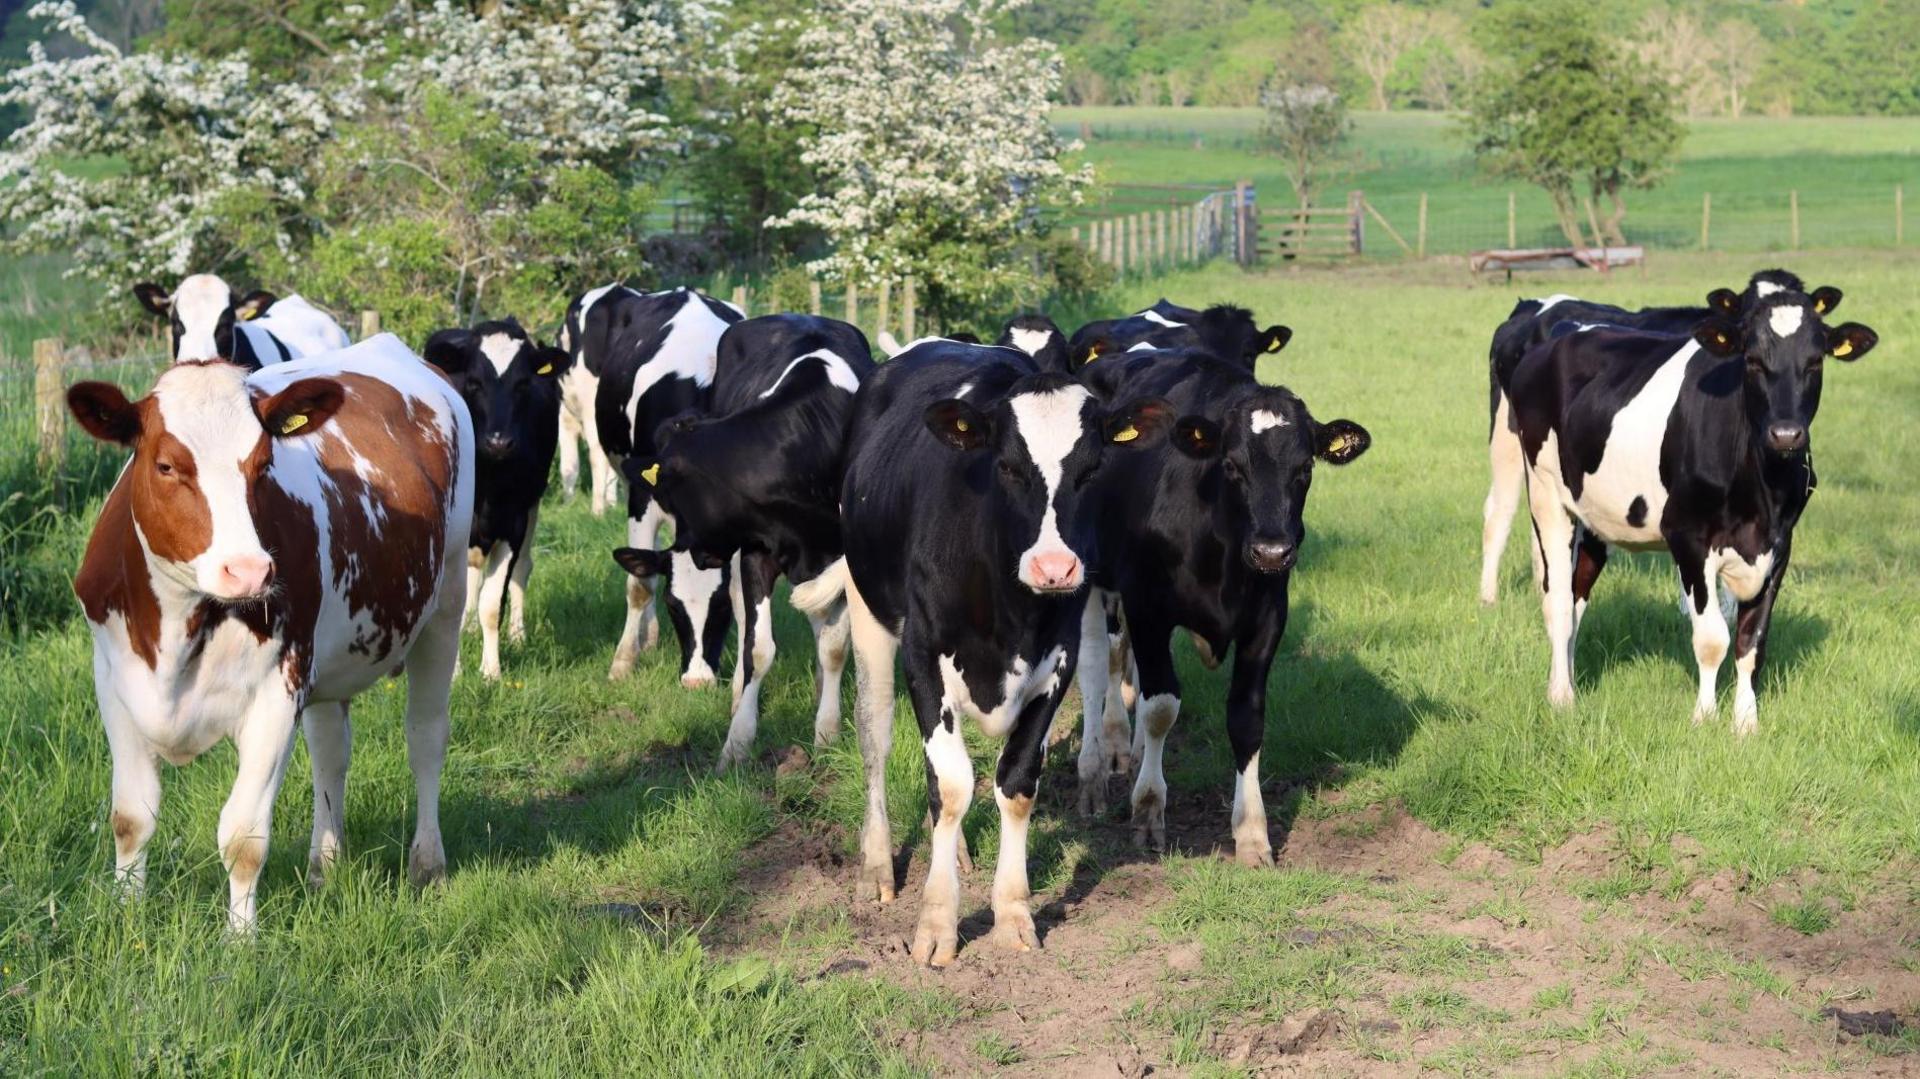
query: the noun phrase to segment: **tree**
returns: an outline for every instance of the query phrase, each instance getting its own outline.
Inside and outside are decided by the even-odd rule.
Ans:
[[[1583,186],[1596,205],[1604,199],[1609,207],[1601,224],[1603,241],[1623,244],[1624,190],[1656,184],[1675,156],[1683,130],[1673,116],[1671,92],[1664,79],[1601,35],[1594,8],[1582,0],[1517,0],[1494,10],[1480,24],[1492,65],[1475,86],[1465,126],[1475,156],[1491,173],[1535,183],[1548,192],[1564,235],[1574,245],[1584,244],[1576,190]]]
[[[1742,20],[1730,20],[1720,23],[1715,31],[1718,74],[1725,91],[1725,109],[1734,118],[1742,117],[1747,105],[1747,90],[1752,84],[1761,65],[1765,63],[1767,55],[1767,42],[1753,25]]]
[[[913,277],[926,286],[924,295],[936,316],[946,321],[1031,300],[1046,287],[1031,247],[1047,233],[1047,209],[1075,201],[1091,178],[1090,168],[1069,172],[1059,159],[1067,149],[1048,122],[1049,100],[1060,85],[1060,60],[1053,46],[1037,41],[1000,42],[994,21],[1014,5],[1003,0],[827,0],[798,41],[809,62],[796,68],[777,92],[776,102],[787,121],[804,126],[803,159],[819,178],[819,189],[803,196],[794,210],[767,221],[769,228],[816,227],[833,243],[832,253],[809,264],[814,272],[866,286]]]
[[[1316,193],[1337,163],[1337,155],[1352,127],[1345,101],[1333,87],[1332,70],[1327,58],[1325,25],[1307,22],[1300,27],[1293,54],[1276,68],[1260,91],[1260,103],[1265,111],[1259,136],[1264,147],[1279,157],[1301,207],[1311,206]]]
[[[1345,54],[1370,83],[1373,91],[1373,109],[1384,111],[1389,107],[1387,84],[1401,58],[1421,45],[1429,36],[1428,13],[1389,1],[1364,8],[1342,28],[1338,40]]]

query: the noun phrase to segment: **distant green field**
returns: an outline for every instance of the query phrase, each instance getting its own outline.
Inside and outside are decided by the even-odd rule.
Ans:
[[[1920,119],[1806,117],[1692,121],[1676,170],[1654,190],[1629,194],[1626,230],[1630,241],[1666,248],[1698,247],[1703,196],[1712,193],[1711,247],[1729,250],[1776,250],[1790,247],[1790,191],[1799,191],[1802,248],[1892,245],[1895,233],[1894,188],[1903,183],[1909,196],[1920,197]],[[1429,252],[1454,254],[1507,244],[1507,192],[1516,194],[1517,241],[1524,246],[1561,244],[1546,197],[1539,189],[1480,176],[1449,115],[1404,113],[1356,113],[1349,169],[1327,186],[1328,203],[1357,187],[1411,242],[1421,193],[1429,196]],[[1259,152],[1259,109],[1102,108],[1056,109],[1055,126],[1067,135],[1091,134],[1084,155],[1096,164],[1103,183],[1124,188],[1108,195],[1112,213],[1141,208],[1130,201],[1145,198],[1164,206],[1168,196],[1125,191],[1124,185],[1255,181],[1264,206],[1288,206],[1294,197],[1277,160]],[[1398,251],[1384,235],[1373,245],[1383,253]],[[1908,230],[1920,224],[1920,216],[1907,207]]]

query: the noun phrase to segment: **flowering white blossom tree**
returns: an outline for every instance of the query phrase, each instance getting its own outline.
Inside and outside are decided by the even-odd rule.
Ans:
[[[795,210],[767,221],[770,227],[815,225],[833,242],[833,253],[809,265],[816,272],[864,283],[914,276],[927,284],[934,308],[945,315],[1001,301],[1034,285],[1033,259],[1021,255],[1017,244],[1045,232],[1043,208],[1076,200],[1091,177],[1091,167],[1069,172],[1059,159],[1067,149],[1048,123],[1049,101],[1060,85],[1061,61],[1054,46],[1036,39],[1000,44],[992,24],[1025,0],[824,0],[815,22],[800,36],[798,52],[809,61],[793,70],[775,98],[786,119],[811,131],[802,139],[803,159],[819,177],[821,190],[804,196]]]
[[[212,61],[177,53],[126,53],[92,30],[70,0],[38,3],[28,12],[91,51],[68,59],[52,60],[39,42],[30,44],[27,64],[7,73],[0,103],[20,104],[28,119],[0,147],[0,212],[13,226],[12,247],[70,251],[77,271],[94,280],[119,284],[143,276],[176,276],[196,269],[227,268],[244,257],[230,215],[247,206],[246,242],[286,249],[297,241],[299,207],[308,194],[305,166],[332,133],[336,117],[352,104],[304,86],[260,80],[244,56]]]

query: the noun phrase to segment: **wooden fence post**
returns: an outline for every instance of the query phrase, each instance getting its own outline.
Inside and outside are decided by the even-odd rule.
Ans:
[[[66,408],[64,399],[65,383],[63,370],[65,362],[64,348],[60,339],[38,339],[33,343],[34,377],[38,438],[36,461],[39,473],[52,477],[56,505],[64,510],[64,481]]]
[[[1348,206],[1351,233],[1350,242],[1350,250],[1353,255],[1358,256],[1364,254],[1364,240],[1365,228],[1362,210],[1364,203],[1363,191],[1355,189],[1349,191]]]
[[[1700,246],[1703,251],[1709,249],[1710,239],[1711,193],[1706,191],[1703,195],[1703,202]]]
[[[887,332],[889,325],[891,298],[891,279],[883,279],[880,284],[879,289],[876,334]]]
[[[732,304],[744,314],[748,314],[748,293],[745,285],[740,285],[733,288],[732,299]]]
[[[1790,194],[1790,249],[1798,250],[1800,244],[1800,219],[1797,189],[1791,189]]]
[[[1127,235],[1128,231],[1126,225],[1128,218],[1113,218],[1114,234],[1114,249],[1116,256],[1116,272],[1124,276],[1128,269]]]
[[[1423,260],[1426,256],[1428,227],[1428,193],[1423,191],[1420,196],[1418,208],[1417,239],[1416,257]]]
[[[845,321],[857,327],[859,325],[858,318],[858,294],[857,285],[853,279],[849,278],[846,283],[845,307],[846,311]]]
[[[1235,260],[1244,267],[1250,263],[1249,249],[1249,215],[1245,197],[1248,183],[1245,179],[1236,182],[1234,193]]]
[[[904,284],[902,323],[903,331],[905,335],[904,340],[909,341],[916,339],[917,289],[915,278],[909,277]]]
[[[809,279],[809,294],[810,314],[818,316],[823,313],[822,285],[817,279]]]
[[[362,341],[377,335],[381,332],[381,318],[378,310],[362,310],[359,317],[360,337]]]
[[[1896,184],[1894,196],[1895,224],[1895,246],[1903,246],[1904,239],[1903,184]]]
[[[1159,264],[1164,267],[1168,260],[1168,229],[1167,210],[1155,211],[1156,241],[1156,258]]]
[[[1517,247],[1517,230],[1516,199],[1515,194],[1511,189],[1508,193],[1508,245],[1510,249]]]

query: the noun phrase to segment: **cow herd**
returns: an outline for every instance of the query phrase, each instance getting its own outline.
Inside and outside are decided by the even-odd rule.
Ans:
[[[224,737],[238,747],[238,774],[218,827],[234,929],[250,928],[273,802],[300,728],[314,766],[310,878],[318,883],[341,850],[350,699],[384,674],[408,676],[407,743],[420,801],[409,876],[424,883],[445,872],[436,808],[461,625],[478,621],[484,679],[500,678],[502,606],[511,643],[522,639],[539,512],[557,454],[563,495],[574,496],[584,442],[592,512],[625,500],[626,544],[613,551],[626,615],[609,670],[621,679],[670,624],[685,687],[713,684],[733,626],[732,704],[719,770],[752,759],[764,677],[776,654],[772,603],[780,576],[813,630],[817,671],[816,745],[839,736],[843,669],[853,659],[866,793],[858,892],[886,902],[897,888],[885,782],[899,671],[923,741],[932,840],[914,958],[944,966],[957,951],[964,817],[976,787],[962,722],[1001,742],[991,788],[1001,817],[991,940],[1020,951],[1037,945],[1026,871],[1026,838],[1056,709],[1076,679],[1082,702],[1078,808],[1104,812],[1109,776],[1131,774],[1134,838],[1156,848],[1166,840],[1165,742],[1182,704],[1171,639],[1184,629],[1208,669],[1230,663],[1225,720],[1233,758],[1231,836],[1241,863],[1273,863],[1259,776],[1269,674],[1287,625],[1289,579],[1306,539],[1305,506],[1317,464],[1346,465],[1367,451],[1372,436],[1352,419],[1318,420],[1300,397],[1254,374],[1293,334],[1227,304],[1200,310],[1163,302],[1065,335],[1044,315],[1014,317],[991,345],[961,335],[901,343],[819,315],[746,315],[698,291],[595,288],[571,302],[552,348],[509,318],[431,334],[418,356],[391,334],[350,345],[337,323],[298,297],[236,296],[220,278],[197,274],[173,290],[137,285],[140,301],[171,321],[174,362],[138,402],[103,382],[73,386],[69,407],[86,431],[132,452],[97,521],[75,584],[94,635],[96,688],[114,762],[110,819],[119,881],[137,891],[160,800],[159,760],[183,765]],[[1521,303],[1492,337],[1490,452],[1481,597],[1496,599],[1500,555],[1523,491],[1533,520],[1532,558],[1551,647],[1549,701],[1571,703],[1574,635],[1610,548],[1665,547],[1675,558],[1702,678],[1695,722],[1710,716],[1734,618],[1735,731],[1755,729],[1754,685],[1795,525],[1815,484],[1808,439],[1825,356],[1854,361],[1877,343],[1866,326],[1824,322],[1842,298],[1776,269],[1697,308],[1622,309],[1560,296]]]

